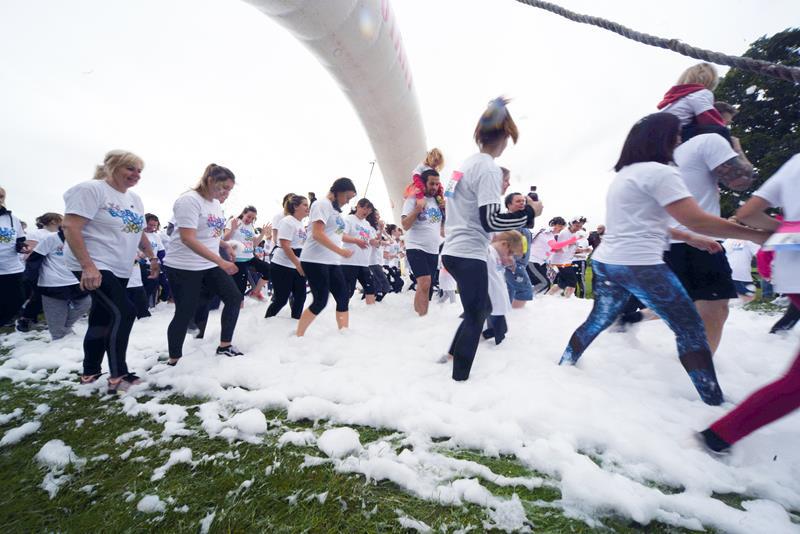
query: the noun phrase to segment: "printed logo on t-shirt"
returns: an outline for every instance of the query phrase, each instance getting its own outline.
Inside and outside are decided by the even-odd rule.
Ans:
[[[306,241],[307,237],[307,233],[305,229],[301,227],[301,228],[298,229],[297,235],[299,240],[304,243]]]
[[[209,214],[207,220],[207,227],[213,229],[213,236],[217,237],[221,236],[224,230],[225,224],[225,219],[221,217],[215,217],[214,214]]]
[[[138,233],[143,231],[144,225],[144,216],[128,209],[124,209],[116,204],[110,203],[104,208],[113,218],[121,218],[125,226],[123,227],[122,231],[126,233]]]
[[[247,228],[241,228],[240,232],[244,238],[243,242],[244,246],[244,253],[253,253],[253,244],[252,242],[255,235],[252,231]]]
[[[463,173],[459,171],[454,171],[445,191],[444,196],[450,198],[454,196],[456,187],[460,181],[463,177]]]
[[[0,243],[8,243],[15,242],[16,238],[16,233],[15,228],[0,227]]]
[[[417,217],[417,221],[423,222],[428,221],[432,223],[437,223],[442,221],[442,214],[441,209],[437,206],[433,207],[429,207],[419,213]]]
[[[57,247],[53,253],[56,256],[63,256],[63,244]]]
[[[370,233],[368,229],[362,226],[358,226],[358,238],[364,241],[368,241],[370,237]]]
[[[335,233],[339,235],[343,234],[345,230],[345,223],[341,216],[337,214],[336,221],[336,226]]]

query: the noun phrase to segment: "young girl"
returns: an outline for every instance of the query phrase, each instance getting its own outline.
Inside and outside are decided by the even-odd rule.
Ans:
[[[341,259],[341,265],[348,291],[348,299],[352,297],[355,291],[357,279],[361,285],[366,296],[366,304],[371,305],[376,302],[375,289],[372,274],[369,267],[371,248],[376,242],[375,237],[375,231],[374,206],[367,198],[361,198],[355,207],[345,219],[345,230],[342,238],[344,249],[352,251],[352,255],[346,258]]]
[[[687,69],[681,76],[676,85],[669,89],[662,100],[656,107],[660,110],[674,115],[679,118],[683,141],[701,133],[718,133],[731,142],[730,133],[722,117],[715,107],[713,91],[718,84],[719,78],[714,66],[708,63],[700,63]]]
[[[300,319],[306,297],[306,278],[300,259],[307,236],[305,228],[302,222],[309,212],[308,199],[303,196],[293,195],[284,203],[286,215],[278,223],[277,230],[278,248],[275,250],[271,264],[271,271],[273,290],[272,301],[265,314],[266,318],[275,316],[285,305],[292,295],[291,314],[292,319]]]
[[[783,377],[753,393],[736,408],[701,433],[702,443],[714,452],[724,453],[735,443],[756,430],[790,413],[800,407],[800,351]],[[781,224],[763,212],[767,207],[781,207],[786,221],[800,221],[800,154],[794,156],[777,171],[736,213],[737,219],[745,224],[770,231],[776,231]],[[788,295],[793,305],[800,308],[800,249],[783,249],[777,248],[773,267],[772,276],[776,291]]]
[[[255,246],[271,234],[270,228],[267,226],[257,229],[253,226],[257,216],[257,209],[253,206],[246,206],[238,217],[232,219],[222,238],[225,242],[231,240],[240,242],[243,246],[236,250],[236,256],[235,260],[238,270],[233,276],[235,282],[243,296],[247,289],[249,269],[253,268],[260,276],[250,295],[260,300],[264,299],[261,290],[269,278],[269,264],[255,256]]]
[[[488,339],[494,337],[496,344],[501,344],[508,330],[505,317],[512,309],[506,284],[505,277],[506,266],[514,264],[514,257],[523,256],[523,236],[520,232],[512,230],[495,234],[491,243],[488,248],[488,258],[487,262],[488,274],[488,287],[492,310],[487,322],[487,328],[483,333],[483,338]]]
[[[189,324],[197,309],[205,309],[212,292],[219,295],[224,304],[221,319],[220,343],[215,354],[231,357],[243,355],[231,344],[243,297],[231,276],[239,271],[235,264],[222,258],[219,253],[220,243],[226,221],[219,201],[225,199],[235,184],[235,176],[229,169],[212,163],[205,170],[197,186],[179,197],[173,207],[175,226],[165,260],[168,278],[176,304],[174,316],[168,327],[169,365],[175,366],[183,355],[182,348]]]
[[[298,323],[296,335],[302,337],[310,325],[326,306],[329,293],[333,294],[336,304],[336,320],[339,330],[349,327],[349,298],[339,259],[351,257],[354,251],[342,248],[342,238],[345,228],[345,223],[341,216],[341,206],[346,205],[356,194],[355,184],[348,178],[338,178],[332,185],[326,197],[313,202],[310,212],[310,231],[306,241],[301,260],[302,268],[306,275],[313,298],[312,304],[303,313]]]

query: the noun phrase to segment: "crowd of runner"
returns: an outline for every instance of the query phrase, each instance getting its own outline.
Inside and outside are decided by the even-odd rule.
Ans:
[[[440,175],[446,163],[441,149],[431,149],[413,171],[402,201],[400,224],[386,224],[371,200],[359,197],[352,179],[336,178],[323,196],[286,193],[280,211],[260,225],[256,206],[235,207],[227,217],[223,206],[236,183],[235,173],[219,164],[208,164],[193,187],[175,199],[172,212],[162,219],[145,211],[145,203],[134,191],[144,167],[142,157],[117,149],[106,154],[92,178],[65,191],[63,213],[44,212],[30,230],[6,206],[4,189],[0,193],[0,326],[15,321],[17,330],[28,331],[43,316],[53,340],[74,334],[72,327],[88,313],[81,384],[91,384],[102,378],[102,360],[107,359],[109,394],[123,391],[144,381],[127,367],[126,353],[133,325],[157,306],[172,305],[175,311],[167,328],[168,366],[179,365],[187,333],[203,338],[211,310],[221,306],[218,356],[235,357],[244,354],[232,343],[245,296],[264,301],[266,320],[283,312],[296,320],[296,336],[302,337],[333,296],[337,328],[350,327],[349,304],[356,297],[372,307],[405,287],[404,273],[410,280],[414,314],[427,315],[431,299],[463,303],[462,319],[440,364],[451,364],[453,380],[468,380],[482,336],[500,344],[509,333],[506,316],[541,294],[594,298],[590,314],[567,341],[559,364],[575,365],[602,330],[647,319],[662,319],[675,335],[679,360],[703,402],[718,406],[725,397],[712,360],[722,337],[731,299],[753,299],[752,262],[758,259],[762,290],[786,295],[790,307],[772,331],[790,329],[800,317],[800,249],[787,246],[768,252],[760,247],[774,232],[797,232],[800,211],[800,154],[793,157],[729,219],[720,218],[720,186],[741,191],[753,186],[754,173],[742,147],[728,129],[737,109],[712,97],[718,78],[713,66],[702,63],[687,69],[658,105],[659,111],[636,122],[624,141],[606,197],[606,222],[588,233],[584,216],[549,216],[542,225],[543,204],[535,193],[509,192],[510,171],[495,162],[520,134],[503,97],[491,101],[472,132],[478,151],[464,160],[447,180]],[[723,452],[749,433],[800,406],[800,354],[784,377],[749,396],[741,405],[697,436],[710,451]],[[767,208],[780,208],[783,220],[766,214]]]

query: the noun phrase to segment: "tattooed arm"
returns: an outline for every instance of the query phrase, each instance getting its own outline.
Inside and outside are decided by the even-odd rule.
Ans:
[[[741,191],[745,190],[752,185],[754,178],[752,165],[747,158],[742,150],[737,138],[734,138],[733,147],[739,155],[721,164],[712,170],[712,174],[716,177],[721,184],[735,191]]]

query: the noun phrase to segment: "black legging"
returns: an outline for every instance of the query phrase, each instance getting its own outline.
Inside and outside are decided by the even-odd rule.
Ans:
[[[349,308],[349,298],[345,279],[340,265],[332,265],[300,261],[306,275],[313,299],[309,309],[314,315],[318,315],[326,307],[329,292],[334,296],[337,312],[347,312]]]
[[[247,261],[239,261],[235,262],[239,270],[237,273],[232,276],[241,294],[244,295],[246,291],[248,279],[248,271],[251,267],[258,272],[263,280],[269,280],[270,276],[270,264],[254,256],[254,257]]]
[[[527,267],[527,271],[531,282],[538,281],[532,285],[534,285],[534,293],[543,293],[548,291],[552,284],[547,275],[547,263],[542,263],[530,262]]]
[[[448,352],[454,357],[452,379],[460,381],[468,379],[473,361],[476,353],[484,323],[491,312],[491,306],[488,293],[488,274],[486,262],[481,260],[443,255],[442,260],[443,265],[456,281],[464,312],[463,319],[456,332]]]
[[[20,310],[25,300],[25,296],[23,290],[23,272],[11,274],[0,274],[0,294],[2,294],[2,298],[0,298],[0,326],[3,326],[14,318]]]
[[[347,289],[348,298],[352,298],[356,287],[356,280],[360,283],[366,295],[375,295],[375,288],[372,273],[369,267],[365,266],[349,265],[342,265],[341,267],[344,277]]]
[[[126,294],[128,298],[134,306],[137,320],[138,319],[152,316],[150,315],[148,303],[148,296],[143,285],[139,287],[126,288]]]
[[[212,294],[219,295],[224,305],[221,317],[221,342],[230,342],[233,336],[243,298],[231,276],[218,267],[197,271],[191,271],[166,267],[168,279],[176,304],[174,316],[168,327],[167,335],[170,358],[182,358],[182,348],[190,321],[195,315],[196,310],[207,310],[197,327],[204,331],[207,317],[208,303]]]
[[[306,278],[301,276],[296,269],[287,267],[276,263],[271,263],[271,273],[273,293],[271,303],[267,309],[265,318],[276,316],[289,300],[290,295],[292,296],[291,311],[291,317],[298,320],[302,314],[306,296]]]
[[[91,292],[92,300],[88,320],[88,327],[83,344],[84,353],[83,370],[84,375],[100,374],[103,355],[107,353],[110,374],[111,378],[118,378],[129,373],[126,361],[126,354],[130,333],[136,317],[134,307],[127,297],[126,290],[128,279],[116,277],[111,271],[101,270],[102,281],[99,287]],[[74,272],[79,281],[82,272]]]

